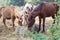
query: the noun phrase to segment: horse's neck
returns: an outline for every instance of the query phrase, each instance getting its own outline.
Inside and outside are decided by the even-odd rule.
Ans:
[[[35,17],[38,16],[34,14],[36,13],[31,13],[31,17],[35,19]]]

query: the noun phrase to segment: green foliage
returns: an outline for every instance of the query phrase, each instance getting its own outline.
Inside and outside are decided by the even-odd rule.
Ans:
[[[25,0],[25,2],[32,2],[34,0]]]
[[[34,4],[37,4],[41,2],[41,1],[54,2],[55,0],[0,0],[0,6],[8,6],[12,5],[17,6],[21,6],[25,4],[26,2],[30,2]],[[55,23],[56,24],[53,24],[48,30],[50,31],[48,31],[50,34],[50,40],[60,40],[60,9],[59,12],[57,13],[59,13],[55,20],[56,20]],[[26,32],[26,36],[29,37],[33,38],[35,40],[48,40],[48,37],[44,35],[39,33],[40,34],[36,33],[34,34],[30,32]],[[56,0],[56,2],[60,5],[60,0]],[[22,6],[21,9],[23,8]]]
[[[42,34],[38,33],[32,34],[34,33],[28,32],[24,35],[28,36],[26,37],[30,37],[34,39],[35,40],[48,40],[48,37]]]
[[[33,36],[34,39],[37,40],[48,40],[48,38],[46,36],[41,34],[35,33]]]
[[[34,4],[36,4],[40,3],[40,0],[26,0],[24,1],[29,3],[30,2]]]
[[[25,0],[11,0],[11,3],[9,3],[15,6],[21,6],[25,4]]]
[[[12,1],[8,0],[0,0],[0,6],[5,6],[10,5],[10,2]]]
[[[60,40],[60,23],[59,25],[60,21],[60,16],[58,13],[58,15],[55,20],[57,20],[54,22],[56,23],[51,26],[53,27],[50,27],[49,31],[51,36],[51,40]],[[59,13],[60,13],[60,11],[58,12]]]
[[[3,6],[10,6],[8,5],[20,6],[24,5],[27,1],[28,2],[38,5],[37,4],[43,1],[51,2],[55,2],[55,0],[0,0],[0,5]],[[56,3],[57,1],[59,5],[60,4],[60,0],[56,0]]]

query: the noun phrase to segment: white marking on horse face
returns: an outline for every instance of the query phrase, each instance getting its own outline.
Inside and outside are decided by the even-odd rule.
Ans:
[[[32,6],[32,4],[26,3],[25,7],[24,8],[26,12],[31,12],[28,10],[31,10]]]

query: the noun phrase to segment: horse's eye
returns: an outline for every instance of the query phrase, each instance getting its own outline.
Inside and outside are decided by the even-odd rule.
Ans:
[[[20,19],[22,19],[21,17]]]
[[[27,14],[26,10],[25,13]]]
[[[15,17],[20,18],[18,16]]]
[[[26,8],[29,9],[29,7]]]
[[[33,7],[31,7],[31,10],[33,10]]]

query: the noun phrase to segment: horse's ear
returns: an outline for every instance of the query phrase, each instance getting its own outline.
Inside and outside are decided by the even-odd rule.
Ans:
[[[33,7],[34,7],[33,3],[32,6]]]
[[[0,7],[0,10],[4,8],[5,8],[5,6],[1,6],[3,7]]]
[[[26,14],[27,14],[26,10],[25,13]]]
[[[16,18],[19,18],[17,15]]]
[[[28,5],[26,8],[29,9]]]
[[[34,9],[34,5],[32,3],[32,11]]]

